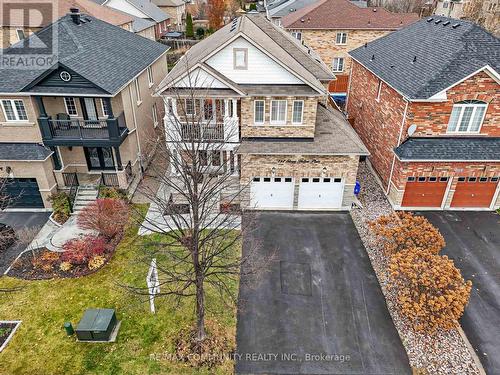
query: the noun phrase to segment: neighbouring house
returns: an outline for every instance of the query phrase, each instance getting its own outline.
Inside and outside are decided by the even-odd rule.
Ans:
[[[139,23],[134,27],[137,29],[143,29],[138,33],[150,38],[151,31],[149,27],[146,27],[146,20],[149,24],[154,23],[154,39],[156,40],[160,38],[163,33],[169,31],[171,19],[171,15],[165,12],[149,0],[92,0],[107,7],[113,8],[144,21],[134,20]]]
[[[157,5],[161,10],[168,14],[171,18],[170,23],[173,28],[178,31],[184,31],[185,24],[186,10],[186,4],[184,0],[153,0],[153,3]]]
[[[353,62],[347,107],[348,115],[355,129],[370,150],[370,160],[393,206],[397,209],[494,209],[500,206],[499,188],[500,167],[500,40],[474,23],[434,15],[350,52]]]
[[[418,15],[410,13],[392,13],[383,8],[377,8],[373,7],[361,8],[348,0],[320,0],[315,3],[298,11],[289,14],[282,19],[283,27],[307,46],[313,49],[332,70],[335,74],[336,78],[329,87],[329,91],[333,93],[336,100],[341,102],[345,101],[351,63],[352,62],[347,52],[403,27],[417,20]]]
[[[0,73],[0,177],[9,178],[8,193],[13,197],[21,196],[13,203],[13,207],[34,208],[50,208],[49,195],[59,190],[76,189],[78,184],[87,188],[105,185],[126,189],[138,180],[153,150],[150,140],[164,113],[161,100],[152,96],[154,88],[167,73],[166,46],[142,37],[73,9],[71,13],[32,35],[28,39],[2,51],[3,65]],[[33,67],[26,64],[32,56],[37,57],[38,65]],[[30,47],[44,45],[42,50]],[[47,65],[39,65],[43,61],[47,61]]]
[[[447,17],[458,19],[462,18],[464,14],[464,6],[467,2],[467,0],[438,0],[435,9],[434,14]]]
[[[26,38],[33,33],[40,30],[66,14],[71,7],[77,8],[84,13],[125,29],[131,31],[133,19],[127,14],[117,11],[113,9],[104,7],[90,0],[59,0],[54,2],[44,1],[36,3],[30,3],[24,0],[9,0],[2,3],[2,16],[0,20],[1,25],[0,36],[0,48],[6,48]]]
[[[158,93],[165,98],[166,108],[165,128],[168,146],[187,135],[179,133],[176,123],[184,121],[177,108],[189,108],[189,113],[203,113],[207,129],[183,129],[198,134],[200,142],[204,141],[202,133],[226,141],[225,134],[231,135],[220,152],[209,157],[199,156],[216,167],[225,159],[230,167],[225,173],[232,173],[246,191],[240,203],[245,208],[293,210],[349,209],[354,198],[354,190],[359,159],[369,153],[341,113],[329,106],[326,86],[334,75],[320,60],[316,60],[301,43],[282,29],[267,21],[263,15],[249,13],[234,20],[187,51],[159,86]],[[194,95],[192,90],[184,93],[188,87],[195,88]]]

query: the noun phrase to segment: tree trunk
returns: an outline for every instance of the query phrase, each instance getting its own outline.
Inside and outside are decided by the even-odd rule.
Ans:
[[[202,341],[206,338],[205,325],[205,307],[203,278],[200,272],[196,272],[200,274],[196,278],[196,307],[197,325],[196,327],[197,333],[196,337],[197,341]]]

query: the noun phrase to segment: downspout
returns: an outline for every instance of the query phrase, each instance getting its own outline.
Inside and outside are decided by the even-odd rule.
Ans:
[[[135,107],[134,99],[132,94],[131,85],[128,86],[129,95],[132,111],[134,123],[134,127],[136,138],[138,149],[138,156],[140,169],[141,179],[142,179],[143,170],[142,159],[142,153],[138,132],[137,121]]]
[[[405,99],[406,103],[404,111],[400,129],[398,140],[396,147],[400,145],[402,137],[405,121],[406,123],[406,117],[409,104],[409,100]],[[385,195],[389,195],[390,186],[392,179],[395,163],[396,158],[396,154],[394,153],[391,169],[387,188],[385,194]]]
[[[352,60],[351,72],[350,70],[349,78],[348,87],[346,95],[347,95],[346,99],[345,110],[345,115],[347,119],[349,114],[348,111],[348,106],[350,95],[351,82],[355,64],[355,62],[352,58],[351,60]]]

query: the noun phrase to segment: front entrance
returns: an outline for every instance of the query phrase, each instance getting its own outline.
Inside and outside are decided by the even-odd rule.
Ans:
[[[96,104],[94,98],[81,98],[81,105],[83,110],[83,114],[84,120],[98,120],[98,117]]]
[[[88,168],[90,170],[111,170],[115,169],[112,148],[108,147],[84,147],[84,150]]]

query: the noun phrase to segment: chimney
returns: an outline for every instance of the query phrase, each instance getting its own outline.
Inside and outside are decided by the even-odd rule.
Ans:
[[[72,20],[76,25],[80,25],[81,24],[80,13],[78,8],[70,8],[70,12],[69,15],[71,16]]]

